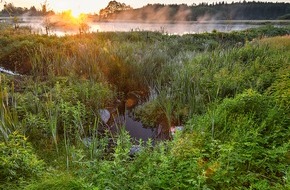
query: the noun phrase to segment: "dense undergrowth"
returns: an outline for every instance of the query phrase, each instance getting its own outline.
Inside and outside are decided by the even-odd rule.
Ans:
[[[100,33],[61,37],[30,34],[27,30],[15,30],[1,26],[0,41],[0,65],[21,75],[0,74],[0,189],[242,189],[290,189],[290,47],[289,28],[277,28],[269,26],[237,32],[225,33],[217,32],[179,36],[161,34],[156,32]],[[138,105],[133,111],[145,126],[152,127],[162,124],[164,133],[169,133],[169,126],[184,125],[184,131],[176,133],[172,140],[139,142],[140,151],[132,157],[129,153],[133,143],[129,135],[121,126],[118,134],[113,133],[103,124],[99,115],[99,109],[112,108],[133,94],[146,102]]]

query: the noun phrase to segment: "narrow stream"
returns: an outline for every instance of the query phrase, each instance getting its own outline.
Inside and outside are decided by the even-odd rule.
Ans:
[[[5,68],[0,67],[0,73],[3,73],[11,75],[16,75],[14,76],[18,75],[19,75],[19,74],[9,70],[3,69]]]
[[[125,114],[125,128],[129,133],[132,138],[136,140],[138,140],[142,139],[143,141],[147,141],[149,138],[154,139],[156,135],[156,130],[151,128],[144,128],[141,122],[137,121],[126,113]]]
[[[114,123],[111,128],[112,131],[117,132],[119,127],[125,127],[126,131],[128,131],[129,134],[132,139],[133,140],[137,142],[138,140],[146,141],[149,139],[155,139],[156,135],[156,129],[150,128],[145,128],[142,123],[134,119],[130,114],[128,110],[126,110],[124,114],[125,115],[121,115],[114,118]]]

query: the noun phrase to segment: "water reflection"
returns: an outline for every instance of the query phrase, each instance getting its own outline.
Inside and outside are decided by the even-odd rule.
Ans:
[[[143,124],[140,122],[134,119],[134,118],[127,109],[124,114],[123,112],[124,115],[120,115],[114,118],[114,123],[111,127],[111,130],[116,132],[118,131],[120,127],[125,127],[125,128],[133,139],[137,141],[139,141],[141,138],[142,141],[146,141],[149,139],[155,139],[156,137],[156,129],[150,128],[144,128]]]
[[[128,114],[126,114],[125,117],[125,127],[128,132],[129,132],[130,136],[135,138],[137,140],[142,139],[143,141],[147,141],[149,138],[154,139],[156,135],[155,130],[153,129],[148,128],[144,128],[141,122],[135,120]]]
[[[290,21],[283,21],[273,20],[269,21],[265,20],[257,21],[237,20],[233,21],[229,20],[227,21],[206,21],[198,22],[200,21],[188,22],[182,22],[172,23],[168,22],[164,23],[148,22],[141,23],[129,21],[127,22],[122,21],[118,22],[117,21],[111,22],[92,22],[88,23],[89,27],[89,32],[95,32],[118,31],[124,32],[135,31],[156,31],[169,34],[175,34],[179,35],[191,33],[198,33],[211,32],[215,30],[222,32],[236,31],[240,30],[244,30],[249,28],[253,28],[261,26],[263,24],[271,24],[277,26],[285,25],[290,23]],[[33,32],[41,34],[45,34],[45,30],[43,24],[43,19],[40,17],[24,17],[20,19],[20,26],[28,26],[32,28]],[[80,31],[76,30],[70,30],[62,28],[52,28],[50,33],[60,36],[72,34],[76,34]],[[0,22],[11,22],[11,18],[0,17]]]

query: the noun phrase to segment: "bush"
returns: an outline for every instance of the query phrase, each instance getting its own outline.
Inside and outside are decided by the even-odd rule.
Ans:
[[[0,65],[4,66],[4,67],[16,72],[20,73],[25,74],[29,73],[31,69],[31,65],[29,61],[29,56],[28,49],[34,46],[33,42],[31,42],[27,40],[22,40],[24,41],[17,41],[9,43],[1,52],[0,50]]]
[[[290,124],[286,114],[289,110],[278,106],[273,98],[265,95],[260,94],[252,90],[248,90],[242,94],[238,95],[234,98],[226,99],[219,105],[215,108],[209,109],[206,115],[195,117],[192,121],[191,128],[198,136],[192,139],[197,139],[204,135],[203,143],[210,151],[204,151],[202,156],[205,156],[206,163],[219,163],[219,170],[213,175],[206,179],[206,184],[210,187],[220,189],[231,189],[231,187],[242,188],[265,189],[271,189],[283,186],[285,181],[286,173],[289,162],[290,135],[289,130]],[[212,142],[216,142],[217,146],[211,146]],[[182,149],[182,147],[176,147],[176,149]],[[190,139],[188,142],[194,141]]]
[[[38,159],[34,152],[32,147],[25,137],[15,132],[11,134],[10,133],[8,143],[0,142],[0,177],[1,183],[9,182],[13,182],[17,183],[21,180],[25,180],[36,177],[40,176],[42,174],[44,167],[44,162]]]

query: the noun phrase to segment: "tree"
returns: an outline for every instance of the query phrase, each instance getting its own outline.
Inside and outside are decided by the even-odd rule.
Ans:
[[[44,4],[41,4],[42,12],[43,15],[46,15],[47,14],[47,10],[48,6],[47,0],[46,0],[42,3]]]
[[[48,35],[50,31],[54,24],[51,21],[49,17],[48,13],[52,11],[48,11],[48,5],[47,0],[46,0],[42,3],[44,4],[41,4],[42,10],[41,9],[42,14],[44,17],[43,25],[44,25],[47,36]]]
[[[35,6],[32,6],[32,8],[31,6],[29,10],[34,13],[38,11],[36,10]]]
[[[13,18],[13,22],[15,30],[19,29],[20,25],[19,27],[19,17],[15,16]]]
[[[51,27],[51,22],[49,18],[47,17],[45,17],[43,23],[45,28],[46,34],[47,36],[49,34]]]
[[[9,15],[10,16],[14,13],[15,14],[16,13],[16,9],[14,5],[12,3],[8,3],[8,5],[5,1],[4,8],[4,9]]]
[[[131,10],[132,8],[131,6],[124,4],[126,3],[122,3],[115,1],[110,1],[107,7],[103,9],[100,10],[99,14],[101,18],[107,18],[109,14],[112,14],[116,12],[128,10]]]
[[[85,14],[81,14],[79,17],[79,21],[78,19],[79,23],[78,22],[79,26],[79,33],[81,34],[85,33],[84,34],[88,32],[90,27],[89,26],[87,23],[87,18]]]
[[[86,22],[81,22],[79,25],[79,30],[80,34],[87,33],[90,27],[89,26]]]

